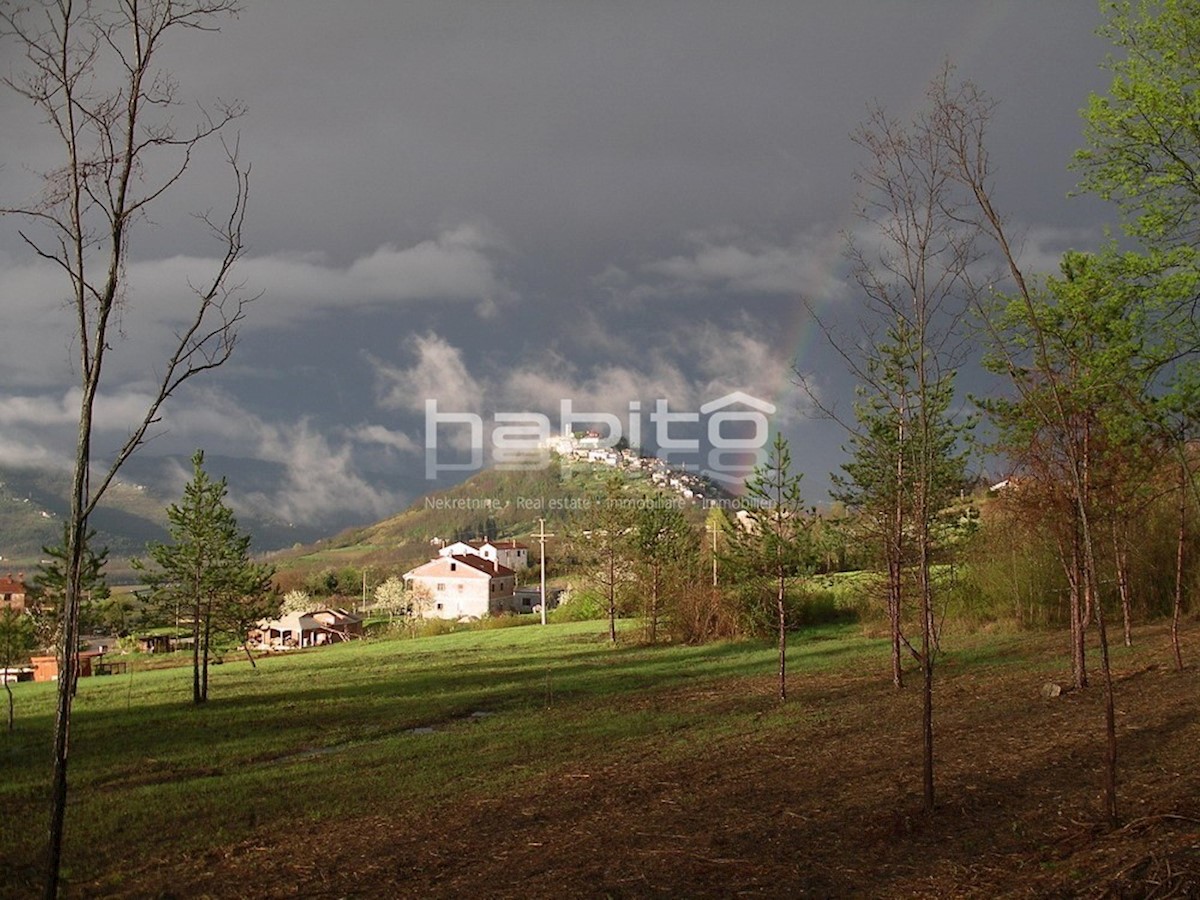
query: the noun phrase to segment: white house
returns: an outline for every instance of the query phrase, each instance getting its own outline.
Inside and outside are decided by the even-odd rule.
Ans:
[[[475,555],[514,571],[519,571],[530,566],[529,548],[524,544],[512,540],[486,541],[461,541],[446,545],[439,550],[439,556],[444,557],[467,555]]]
[[[438,551],[439,557],[446,557],[464,555],[482,555],[479,550],[483,543],[479,541],[458,541],[442,546]]]
[[[428,594],[429,602],[420,612],[427,617],[450,619],[476,618],[505,611],[516,611],[514,597],[515,575],[512,570],[476,554],[450,554],[433,559],[405,573],[403,577],[409,589],[419,588]]]

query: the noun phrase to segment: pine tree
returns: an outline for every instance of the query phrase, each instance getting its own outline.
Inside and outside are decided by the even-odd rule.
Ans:
[[[728,562],[750,585],[758,599],[769,596],[773,599],[778,645],[779,700],[786,701],[787,579],[812,572],[812,552],[809,531],[810,521],[804,511],[801,490],[802,474],[791,474],[791,458],[787,440],[777,432],[766,462],[756,468],[746,483],[745,499],[749,508],[745,527],[733,529],[730,536]]]
[[[134,565],[146,572],[146,580],[159,602],[182,604],[191,611],[193,647],[193,702],[198,705],[208,700],[208,663],[213,633],[245,625],[245,617],[234,614],[237,608],[247,606],[271,592],[272,568],[251,562],[249,556],[250,536],[240,531],[232,510],[224,504],[228,486],[224,478],[214,482],[203,469],[204,453],[198,450],[193,457],[193,478],[185,487],[182,501],[167,508],[171,543],[152,543],[147,550],[157,570],[147,570],[144,563],[136,560]]]
[[[62,544],[42,546],[43,558],[31,582],[29,593],[36,636],[39,643],[46,646],[58,646],[60,642],[63,611],[68,585],[68,528],[64,524]],[[110,593],[103,571],[108,559],[108,548],[94,549],[96,531],[89,528],[84,538],[80,564],[80,585],[79,626],[86,630],[94,604],[109,599]],[[60,658],[60,672],[65,670]],[[85,607],[82,601],[85,597],[88,602]]]
[[[660,497],[646,497],[638,509],[631,534],[634,556],[641,576],[643,600],[643,614],[648,642],[653,644],[657,642],[659,624],[664,612],[664,602],[674,580],[673,575],[692,568],[697,557],[696,538],[680,507]]]

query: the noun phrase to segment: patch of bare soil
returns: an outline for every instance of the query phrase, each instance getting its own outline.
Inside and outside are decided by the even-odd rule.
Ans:
[[[793,675],[786,729],[771,712],[772,680],[740,681],[726,692],[684,690],[655,695],[655,704],[701,705],[717,717],[736,701],[758,705],[768,726],[704,742],[681,754],[677,743],[648,741],[626,751],[581,753],[582,762],[532,781],[500,799],[480,797],[418,816],[398,807],[392,815],[327,824],[298,836],[277,831],[199,858],[161,860],[126,887],[131,895],[187,897],[841,897],[1200,897],[1200,672],[1171,670],[1160,632],[1148,632],[1142,640],[1157,646],[1117,673],[1121,828],[1107,827],[1102,817],[1103,695],[1097,672],[1091,689],[1044,700],[1042,682],[1063,676],[1059,664],[975,667],[946,665],[939,675],[936,698],[938,808],[931,817],[921,812],[918,688],[895,692],[880,673]]]

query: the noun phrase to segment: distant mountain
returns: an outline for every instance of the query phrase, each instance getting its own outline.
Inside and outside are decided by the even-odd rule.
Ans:
[[[121,572],[129,558],[144,555],[147,541],[167,540],[166,506],[178,501],[191,470],[190,458],[136,455],[123,467],[120,479],[111,485],[90,521],[97,533],[96,544],[110,548],[110,568]],[[0,569],[29,570],[43,557],[41,547],[60,543],[70,490],[71,473],[60,469],[11,467],[0,467]],[[261,552],[309,542],[345,525],[344,521],[292,524],[259,509],[248,509],[238,504],[238,496],[265,490],[282,478],[282,467],[255,460],[206,457],[206,467],[212,476],[229,478],[231,503],[237,512],[239,525],[251,535],[254,550]]]

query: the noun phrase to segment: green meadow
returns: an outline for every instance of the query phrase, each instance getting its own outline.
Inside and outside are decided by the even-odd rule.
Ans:
[[[210,702],[192,707],[189,666],[80,679],[72,723],[69,813],[65,857],[67,882],[117,890],[134,858],[205,851],[265,830],[305,829],[305,822],[436,806],[462,795],[500,794],[512,785],[587,759],[624,752],[652,735],[659,752],[687,754],[689,746],[742,728],[769,728],[783,714],[773,702],[774,647],[754,642],[649,647],[637,643],[631,627],[616,648],[607,643],[603,622],[585,622],[474,631],[419,638],[364,641],[260,659],[257,668],[235,658],[210,670]],[[16,728],[0,741],[0,864],[9,890],[36,885],[44,842],[54,684],[16,684]],[[794,635],[788,660],[793,672],[884,667],[885,646],[846,627],[828,627]],[[655,701],[680,690],[753,696],[714,718],[710,705]]]

